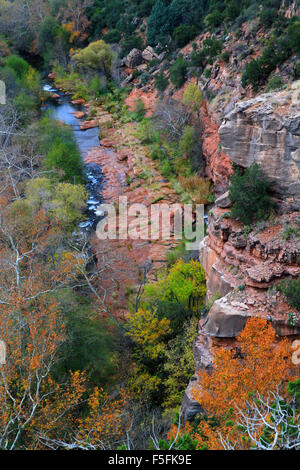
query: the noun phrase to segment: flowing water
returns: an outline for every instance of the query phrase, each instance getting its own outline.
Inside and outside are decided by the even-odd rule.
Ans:
[[[58,94],[61,98],[57,99],[48,100],[44,109],[49,112],[50,118],[63,122],[68,125],[72,126],[74,135],[84,162],[84,155],[92,148],[99,145],[98,135],[99,131],[98,127],[85,130],[80,129],[81,120],[75,118],[74,113],[77,111],[85,111],[84,106],[72,104],[70,96],[63,93],[55,88],[50,84],[45,84],[43,89],[52,93]],[[104,201],[102,197],[103,177],[101,167],[96,164],[84,164],[84,170],[86,181],[86,186],[89,196],[87,203],[87,220],[79,224],[80,228],[88,231],[96,226],[102,215],[97,212],[98,205]]]

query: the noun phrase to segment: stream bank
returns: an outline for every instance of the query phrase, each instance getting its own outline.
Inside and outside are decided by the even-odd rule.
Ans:
[[[98,240],[95,230],[96,226],[101,217],[101,213],[97,209],[102,202],[118,204],[120,196],[126,196],[129,204],[142,203],[148,208],[156,202],[170,204],[179,203],[178,196],[171,187],[170,183],[158,171],[154,163],[146,154],[146,149],[135,135],[137,123],[131,122],[124,124],[114,121],[112,116],[100,107],[97,108],[97,115],[89,118],[89,103],[72,103],[70,95],[47,84],[44,89],[53,93],[52,99],[48,101],[46,109],[50,110],[50,117],[72,126],[75,137],[84,163],[87,189],[89,193],[87,216],[87,221],[81,223],[80,227],[89,234],[92,249],[97,259],[98,270],[101,275],[101,289],[105,290],[106,304],[119,319],[126,319],[128,297],[136,291],[146,271],[149,281],[157,278],[156,271],[167,265],[167,252],[179,244],[179,240],[145,240],[141,239],[133,240]],[[100,126],[103,120],[112,122],[112,127],[104,129],[105,137],[99,142],[99,126],[95,127],[96,120]],[[128,217],[128,223],[132,222],[135,217]],[[91,128],[86,124],[90,122]]]

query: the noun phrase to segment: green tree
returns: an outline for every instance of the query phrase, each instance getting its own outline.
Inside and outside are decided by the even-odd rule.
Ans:
[[[205,20],[208,26],[213,29],[221,25],[224,19],[223,13],[219,10],[214,10],[214,11],[206,16]]]
[[[19,80],[21,80],[25,78],[29,71],[29,64],[22,58],[16,55],[12,55],[7,58],[6,63],[6,67],[7,67],[13,70],[16,74]]]
[[[152,9],[151,14],[148,19],[147,26],[147,41],[150,45],[154,46],[159,42],[165,42],[166,38],[170,28],[170,23],[171,19],[169,13],[169,9],[163,0],[156,0],[156,1]]]
[[[196,30],[194,26],[187,25],[183,24],[181,24],[175,28],[173,35],[176,43],[179,48],[183,47],[193,39],[196,35]]]
[[[179,57],[170,68],[170,78],[172,83],[178,88],[179,88],[184,84],[186,77],[187,69],[187,65],[185,60],[181,57]]]
[[[76,185],[68,183],[57,183],[44,177],[45,178],[36,178],[27,182],[25,190],[26,198],[25,202],[36,212],[41,209],[45,211],[50,219],[51,220],[58,224],[66,230],[71,228],[83,219],[83,213],[86,207],[86,202],[88,195],[83,185]]]
[[[169,81],[168,79],[164,74],[162,70],[155,78],[155,87],[158,91],[163,92],[167,87],[169,83]]]
[[[299,275],[297,279],[292,279],[292,278],[282,282],[283,283],[279,284],[278,288],[286,297],[289,304],[300,312],[300,277]]]
[[[247,65],[244,72],[242,76],[242,80],[241,82],[243,87],[245,87],[249,84],[253,86],[253,87],[257,87],[264,79],[264,71],[263,71],[260,63],[258,60],[254,59],[248,64]]]
[[[47,154],[44,162],[44,166],[49,169],[55,170],[57,175],[61,180],[69,182],[74,184],[81,181],[82,169],[82,162],[81,157],[76,147],[73,142],[63,142],[60,138],[56,138],[53,142],[52,146]]]
[[[242,173],[238,168],[232,177],[229,192],[230,199],[233,204],[231,211],[231,216],[242,221],[243,223],[248,225],[256,220],[266,219],[270,214],[273,205],[268,192],[270,188],[270,184],[264,175],[260,166],[255,162],[247,169]]]
[[[73,58],[76,63],[78,67],[82,68],[95,70],[104,72],[109,75],[113,57],[112,48],[107,44],[106,44],[104,40],[100,40],[91,43],[85,48],[74,54]]]
[[[183,259],[179,259],[170,269],[169,273],[160,280],[154,283],[150,283],[145,286],[143,301],[146,302],[146,306],[150,302],[155,304],[158,301],[175,301],[192,308],[198,309],[206,294],[205,277],[205,272],[199,262],[192,260],[188,263],[184,263]]]

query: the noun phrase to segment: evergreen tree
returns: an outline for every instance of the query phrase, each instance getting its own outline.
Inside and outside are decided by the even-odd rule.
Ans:
[[[170,20],[169,7],[165,5],[164,0],[156,0],[156,1],[152,9],[151,14],[148,20],[148,24],[147,37],[148,43],[153,46],[160,42],[165,42],[168,33],[170,28]]]

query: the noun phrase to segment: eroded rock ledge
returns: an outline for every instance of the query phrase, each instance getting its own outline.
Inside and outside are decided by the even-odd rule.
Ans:
[[[291,341],[300,337],[300,315],[287,303],[285,297],[273,287],[287,276],[296,276],[300,271],[300,237],[284,240],[284,229],[288,226],[296,226],[300,221],[300,212],[278,215],[273,221],[259,223],[248,233],[242,224],[225,216],[229,209],[215,208],[209,213],[209,223],[208,234],[201,243],[199,259],[207,274],[207,298],[219,297],[213,304],[206,317],[201,319],[199,323],[199,334],[194,343],[194,359],[196,372],[186,391],[183,403],[183,415],[186,420],[192,419],[201,409],[193,399],[193,389],[197,372],[201,370],[210,370],[213,366],[214,349],[222,346],[232,349],[236,348],[236,338],[243,329],[248,318],[255,316],[266,318],[272,325],[279,337],[288,337]],[[290,322],[291,314],[298,316],[297,323]]]
[[[272,184],[272,191],[287,202],[299,205],[300,201],[300,81],[295,81],[289,88],[281,91],[264,94],[250,100],[238,102],[233,110],[226,115],[219,129],[219,135],[223,152],[235,163],[243,167],[248,167],[255,161],[259,163]]]

